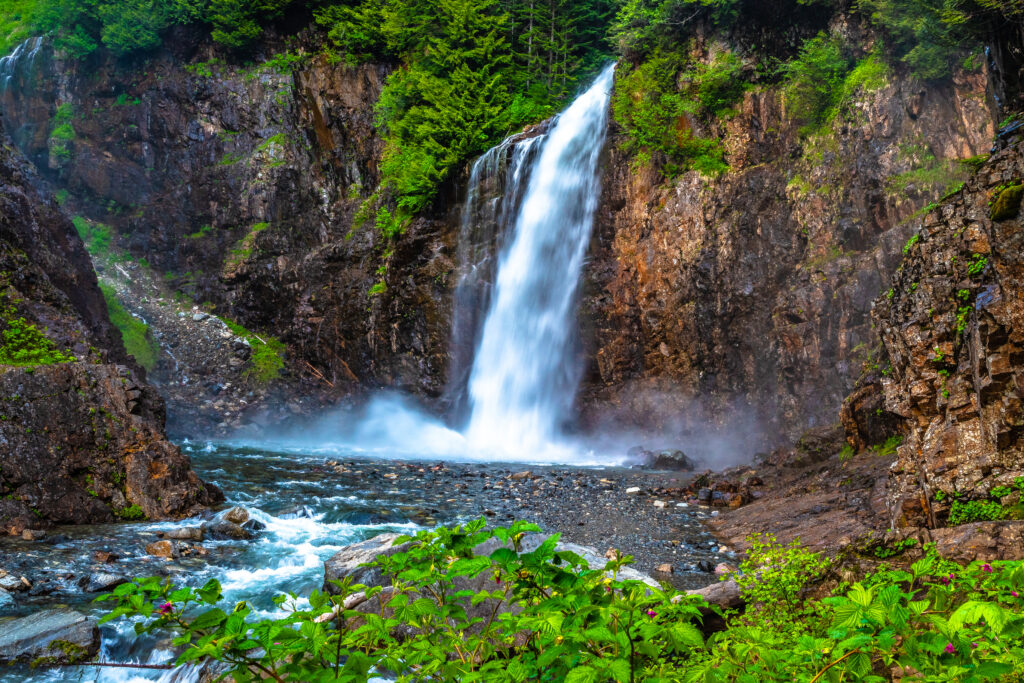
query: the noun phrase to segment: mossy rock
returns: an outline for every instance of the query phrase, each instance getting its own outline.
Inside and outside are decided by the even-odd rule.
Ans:
[[[990,215],[992,220],[996,221],[1007,220],[1013,218],[1018,214],[1024,195],[1024,184],[1018,183],[1002,191],[995,200],[992,205]]]

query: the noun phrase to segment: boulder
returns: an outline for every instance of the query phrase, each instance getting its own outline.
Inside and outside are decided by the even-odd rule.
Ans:
[[[687,594],[701,596],[708,604],[727,609],[736,609],[744,605],[740,588],[735,580],[731,579],[712,584],[700,589],[687,590]]]
[[[238,525],[242,525],[250,519],[250,515],[246,509],[240,506],[236,506],[223,513],[222,516],[226,521],[231,522]]]
[[[178,527],[161,533],[160,536],[165,539],[191,541],[201,542],[203,539],[203,529],[200,527]]]
[[[122,575],[105,572],[96,572],[81,580],[79,585],[84,587],[85,592],[92,593],[109,591],[122,584],[130,582],[128,578]]]
[[[177,549],[177,543],[170,540],[161,540],[148,544],[145,548],[147,554],[168,559],[174,557],[178,554]]]
[[[22,661],[34,661],[41,658],[57,663],[70,663],[89,659],[98,652],[100,644],[100,634],[97,621],[71,609],[49,609],[5,623],[0,631],[0,664]]]

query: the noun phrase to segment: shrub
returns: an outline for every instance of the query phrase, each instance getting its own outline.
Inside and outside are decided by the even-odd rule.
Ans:
[[[955,500],[952,504],[947,521],[949,526],[957,526],[971,522],[997,520],[1003,519],[1007,516],[1007,512],[999,503],[992,501],[965,501]]]
[[[804,42],[797,57],[781,67],[780,72],[784,79],[784,94],[794,119],[805,122],[807,130],[812,130],[827,121],[842,96],[845,78],[850,69],[850,61],[838,39],[823,33]]]
[[[924,681],[994,681],[1024,667],[1024,651],[1020,645],[1024,561],[1002,561],[961,566],[938,557],[930,545],[908,571],[883,568],[857,582],[840,584],[830,597],[806,598],[806,587],[827,568],[816,555],[798,547],[766,542],[747,571],[760,571],[768,583],[763,589],[747,584],[757,602],[746,614],[727,613],[726,628],[704,641],[698,628],[702,600],[619,578],[618,572],[631,558],[613,558],[603,571],[591,569],[576,553],[556,550],[556,535],[531,552],[523,551],[522,536],[539,528],[522,522],[488,531],[481,520],[460,527],[442,528],[395,540],[411,542],[407,549],[369,562],[391,585],[368,588],[345,581],[336,582],[336,596],[314,591],[306,603],[289,594],[275,599],[285,616],[264,619],[246,602],[226,603],[215,579],[198,588],[179,588],[159,577],[128,582],[96,600],[115,604],[102,623],[125,616],[135,620],[137,634],[174,634],[180,663],[222,661],[227,676],[236,680],[321,681],[366,681],[385,669],[399,680],[620,682],[637,681],[692,683],[879,681],[897,666]],[[474,555],[474,549],[492,536],[507,544],[485,556]],[[373,608],[359,611],[343,606],[359,591]],[[469,618],[467,607],[490,601],[484,617]],[[781,591],[782,601],[796,610],[777,607],[769,586]],[[471,578],[488,579],[467,590]],[[407,637],[394,637],[400,627]]]
[[[73,362],[77,359],[68,353],[60,351],[50,339],[32,323],[16,315],[12,307],[4,309],[2,323],[4,328],[0,335],[0,365],[27,366]]]

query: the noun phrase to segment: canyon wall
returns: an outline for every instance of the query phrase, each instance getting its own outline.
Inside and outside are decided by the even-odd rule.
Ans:
[[[615,421],[655,429],[690,422],[743,426],[759,445],[792,438],[810,426],[835,423],[840,405],[860,376],[879,372],[880,340],[869,319],[871,302],[886,285],[912,232],[911,216],[970,172],[959,162],[989,150],[995,127],[985,65],[942,84],[921,84],[889,68],[882,83],[856,88],[828,123],[810,134],[788,109],[777,87],[749,89],[734,116],[717,120],[698,133],[722,136],[730,172],[715,178],[690,171],[667,181],[651,168],[637,168],[621,148],[621,132],[613,127],[604,163],[603,192],[581,307],[581,335],[588,369],[579,401],[585,427]],[[132,254],[163,274],[172,286],[257,330],[279,335],[289,346],[294,371],[322,390],[312,370],[326,377],[335,396],[385,385],[433,399],[442,396],[447,377],[462,178],[444,189],[433,213],[417,219],[389,252],[369,224],[353,226],[356,210],[375,186],[382,143],[374,131],[372,107],[390,68],[378,65],[348,67],[311,55],[292,69],[228,66],[194,35],[166,43],[199,46],[162,52],[144,63],[63,62],[44,44],[31,61],[22,60],[0,104],[20,146],[70,198],[69,209],[116,226]],[[54,151],[53,130],[62,105],[71,108],[74,138]],[[867,56],[873,40],[853,25],[837,27]],[[267,56],[284,48],[272,39],[262,49]],[[378,280],[387,288],[378,295],[367,294]],[[307,46],[320,39],[304,33]]]
[[[613,417],[630,424],[665,425],[705,421],[770,437],[767,442],[796,437],[808,427],[836,423],[838,407],[862,374],[876,372],[880,340],[869,319],[872,303],[902,259],[902,249],[912,232],[910,216],[970,174],[971,167],[957,162],[987,152],[992,143],[995,116],[984,70],[957,73],[951,83],[925,85],[888,68],[881,82],[857,87],[831,120],[809,133],[787,108],[778,88],[748,90],[735,115],[702,132],[722,134],[730,171],[717,178],[689,172],[664,182],[652,169],[634,168],[613,143],[603,181],[604,190],[583,314],[591,363],[587,403],[614,405]],[[610,419],[606,408],[593,412],[592,422]],[[870,51],[869,36],[852,41]]]
[[[41,181],[0,130],[0,344],[0,348],[28,351],[46,349],[39,336],[44,333],[63,360],[79,361],[40,365],[0,365],[0,528],[13,533],[50,524],[113,521],[118,513],[159,518],[180,516],[222,499],[216,488],[204,485],[191,470],[189,460],[163,436],[163,402],[126,356],[118,331],[111,325],[89,258],[70,221],[38,186]]]

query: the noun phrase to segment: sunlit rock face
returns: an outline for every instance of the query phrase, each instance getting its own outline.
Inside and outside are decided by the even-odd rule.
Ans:
[[[970,172],[954,161],[988,152],[994,131],[994,112],[987,94],[985,73],[959,73],[949,84],[924,86],[890,71],[879,89],[858,91],[820,132],[803,134],[777,89],[748,91],[733,117],[716,122],[707,133],[722,134],[730,171],[716,178],[690,171],[667,181],[648,168],[635,168],[612,145],[605,168],[604,189],[587,281],[582,324],[589,353],[589,423],[607,425],[609,403],[622,423],[692,432],[704,421],[726,425],[768,441],[797,437],[806,428],[836,422],[841,403],[862,373],[878,373],[879,338],[869,319],[872,303],[902,259],[902,248],[913,230],[908,218]]]
[[[23,320],[44,332],[58,350],[83,362],[26,367],[0,366],[0,530],[16,533],[49,524],[112,521],[116,513],[137,506],[138,513],[155,519],[181,515],[218,501],[219,491],[202,483],[191,470],[189,460],[163,436],[164,402],[128,363],[120,337],[107,318],[106,306],[85,250],[70,221],[58,209],[52,199],[38,189],[39,179],[6,138],[0,138],[0,313],[4,332],[13,320]]]
[[[1024,232],[1020,202],[1024,191],[1024,151],[1020,146],[1023,136],[1020,131],[999,142],[999,149],[965,185],[964,189],[910,224],[917,236],[907,249],[907,256],[891,283],[891,289],[876,300],[874,318],[885,345],[892,372],[881,379],[886,410],[902,417],[905,437],[899,449],[890,490],[890,508],[896,525],[943,526],[955,493],[968,498],[985,498],[1005,486],[1007,495],[1020,497],[1014,482],[1024,474],[1024,408],[1020,399],[1024,390]],[[997,495],[1008,508],[1017,501]]]

